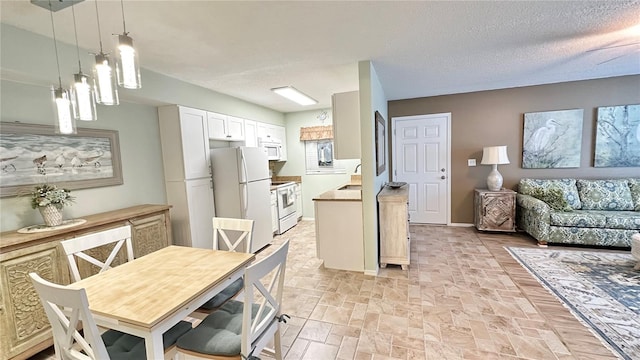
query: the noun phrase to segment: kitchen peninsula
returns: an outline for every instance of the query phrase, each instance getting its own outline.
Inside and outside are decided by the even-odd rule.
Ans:
[[[326,268],[355,271],[364,271],[363,223],[362,214],[362,205],[361,184],[359,176],[353,178],[350,182],[335,189],[327,191],[313,198],[315,210],[316,240],[317,257],[323,261]]]

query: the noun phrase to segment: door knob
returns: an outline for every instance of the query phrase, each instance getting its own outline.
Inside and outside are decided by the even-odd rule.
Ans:
[[[441,172],[445,172],[445,168],[443,168],[442,167]]]
[[[446,179],[446,176],[443,175],[442,177],[441,175],[441,179]]]

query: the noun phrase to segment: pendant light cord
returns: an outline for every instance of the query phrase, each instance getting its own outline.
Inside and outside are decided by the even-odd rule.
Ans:
[[[78,61],[79,68],[79,72],[80,74],[82,73],[81,66],[80,55],[78,41],[77,29],[76,25],[75,8],[74,10],[75,3],[70,7],[72,7],[73,21],[74,25],[74,29],[76,45]]]
[[[99,37],[100,49],[100,53],[104,52],[103,51],[102,49],[103,49],[102,43],[100,26],[98,10],[98,0],[95,0],[95,4],[97,20],[98,33]]]
[[[54,46],[58,73],[59,83],[60,88],[62,88],[60,71],[59,58],[58,59],[57,43],[55,29],[53,17],[53,12],[52,8],[51,1],[49,0],[50,13],[50,17],[52,26],[53,37],[54,41]]]
[[[123,31],[124,35],[128,35],[128,33],[126,31],[125,15],[124,10],[123,0],[121,0],[122,20],[123,18]]]

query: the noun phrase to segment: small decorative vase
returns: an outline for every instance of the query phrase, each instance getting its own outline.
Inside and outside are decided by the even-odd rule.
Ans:
[[[46,225],[50,227],[61,225],[63,221],[62,209],[60,209],[54,205],[46,205],[48,206],[38,208],[43,218]]]

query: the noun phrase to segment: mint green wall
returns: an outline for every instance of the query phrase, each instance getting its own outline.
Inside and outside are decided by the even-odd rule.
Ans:
[[[360,61],[359,66],[360,108],[361,128],[362,178],[362,186],[364,242],[365,273],[372,275],[377,274],[379,253],[378,245],[379,241],[377,201],[376,196],[388,180],[388,172],[389,166],[388,155],[385,164],[385,170],[380,175],[376,175],[375,150],[375,111],[380,112],[387,121],[386,129],[388,129],[387,100],[372,63],[368,61]],[[385,154],[388,154],[388,140],[385,142]]]
[[[323,110],[317,110],[289,113],[285,114],[285,124],[287,136],[287,161],[281,166],[276,166],[276,175],[283,176],[302,176],[303,218],[310,219],[314,219],[314,205],[312,199],[318,195],[328,190],[334,189],[350,181],[350,175],[354,174],[355,167],[361,162],[357,159],[351,160],[335,160],[335,166],[346,170],[346,174],[320,174],[306,175],[305,150],[305,146],[304,142],[299,140],[300,128],[306,127],[332,124],[331,109],[325,109]],[[316,118],[323,111],[327,111],[328,117],[323,123]]]
[[[98,105],[98,122],[80,122],[79,127],[115,130],[119,132],[124,181],[124,185],[72,191],[77,198],[76,204],[65,209],[65,218],[78,217],[144,203],[166,203],[157,112],[156,106],[166,104],[179,104],[280,125],[284,125],[284,115],[278,112],[149,71],[142,69],[142,90],[121,90],[121,105],[112,107]],[[0,121],[16,121],[38,124],[53,124],[54,115],[51,101],[50,86],[58,81],[52,39],[2,24],[0,30],[0,64],[2,75],[0,86]],[[39,212],[30,208],[27,198],[0,198],[0,231],[7,231],[42,222]],[[77,62],[75,46],[59,43],[58,47],[63,85],[70,83],[73,73],[77,72]],[[83,68],[88,73],[93,60],[86,49],[81,49]]]

